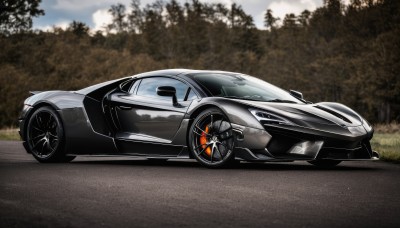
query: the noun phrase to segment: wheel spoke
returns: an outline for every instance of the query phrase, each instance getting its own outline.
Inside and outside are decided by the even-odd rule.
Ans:
[[[48,134],[55,139],[58,139],[58,136],[53,134],[49,132]]]
[[[40,155],[43,155],[43,151],[45,147],[46,143],[46,140],[43,141],[45,142],[43,142],[41,150]]]
[[[213,162],[213,158],[215,146],[215,143],[213,143],[210,156],[210,162],[212,163]]]
[[[211,132],[213,132],[213,115],[211,114],[210,118],[211,116],[211,125],[210,123],[211,128]]]
[[[39,118],[39,114],[37,114],[36,116],[35,114],[36,124],[37,122],[38,126],[43,127],[42,125],[42,121],[40,117]]]
[[[50,139],[49,137],[49,144],[56,144],[55,147],[57,146],[58,138],[56,138]]]
[[[206,135],[210,137],[212,136],[206,132],[196,125],[195,127],[201,131]]]
[[[33,125],[33,129],[38,130],[36,131],[44,132],[44,130],[38,128],[34,126]]]
[[[51,154],[54,150],[54,148],[52,147],[50,142],[47,143],[49,149],[51,150],[50,152]]]
[[[32,146],[32,149],[36,148],[37,145],[40,145],[38,144],[44,140],[45,142],[45,139],[43,138],[39,140]],[[33,143],[33,140],[32,141]]]
[[[50,127],[52,123],[53,114],[52,116],[50,113],[49,118],[47,122],[47,129],[50,129]]]
[[[222,160],[223,160],[223,156],[218,147],[217,145],[216,148],[216,149],[220,155],[221,159]]]
[[[227,149],[229,148],[224,144],[220,142],[216,142],[216,143],[221,145],[225,147]]]
[[[202,146],[205,146],[203,145],[208,146],[211,144],[209,143],[205,144],[202,144],[196,147],[194,150],[196,150]]]
[[[200,136],[204,136],[203,135],[199,133],[194,130],[193,129],[193,133],[194,133]],[[206,135],[205,136],[205,137],[210,138],[212,136]]]
[[[211,144],[207,144],[207,146],[200,151],[197,155],[198,156],[200,156],[210,145]]]
[[[220,130],[223,122],[223,117],[220,121],[220,124],[218,128],[218,134],[220,134]]]
[[[31,139],[33,142],[36,138],[37,139],[41,137],[44,137],[45,136],[44,132],[43,134],[40,134]]]

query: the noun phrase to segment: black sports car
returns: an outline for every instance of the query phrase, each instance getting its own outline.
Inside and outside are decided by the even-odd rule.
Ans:
[[[288,92],[259,79],[234,72],[173,69],[150,72],[102,83],[76,91],[60,91],[32,92],[33,95],[25,100],[23,110],[19,120],[21,137],[26,150],[41,162],[69,162],[78,155],[118,155],[141,156],[151,159],[194,158],[200,163],[208,167],[219,167],[235,161],[285,161],[303,160],[319,166],[333,166],[345,160],[369,160],[378,159],[378,153],[372,150],[369,142],[373,135],[373,130],[370,124],[353,110],[341,104],[326,102],[314,104],[305,100],[300,92],[292,91]]]

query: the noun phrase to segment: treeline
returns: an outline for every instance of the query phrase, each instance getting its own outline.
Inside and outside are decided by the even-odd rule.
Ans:
[[[182,5],[173,0],[167,2],[158,1],[143,7],[138,0],[132,0],[130,7],[120,4],[112,5],[109,11],[113,16],[112,24],[107,25],[105,34],[99,31],[91,35],[88,25],[74,20],[66,30],[55,28],[50,32],[23,30],[3,32],[0,36],[0,126],[9,126],[15,124],[24,99],[28,96],[28,90],[74,90],[103,81],[146,71],[169,68],[213,69],[240,72],[256,76],[286,89],[295,89],[303,92],[307,100],[340,102],[352,107],[372,122],[400,121],[400,0],[352,0],[349,5],[345,5],[339,0],[325,0],[323,6],[313,12],[305,11],[299,15],[289,14],[282,18],[276,18],[271,10],[265,10],[265,29],[256,29],[252,16],[248,14],[237,4],[229,5],[205,3],[195,0]]]

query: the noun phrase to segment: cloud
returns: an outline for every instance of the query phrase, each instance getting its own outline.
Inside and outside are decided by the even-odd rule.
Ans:
[[[93,30],[95,31],[99,30],[103,31],[105,26],[108,24],[110,24],[112,20],[112,16],[108,11],[108,9],[100,9],[96,11],[95,11],[92,16],[92,19],[94,26]]]
[[[44,31],[51,31],[55,28],[54,27],[62,28],[64,30],[69,27],[69,26],[71,22],[72,21],[64,20],[63,20],[58,22],[53,24],[54,25],[37,26],[34,28],[36,29]]]
[[[89,9],[97,8],[102,7],[108,7],[113,4],[121,3],[125,5],[129,5],[131,0],[120,0],[117,2],[114,0],[56,0],[54,6],[53,4],[53,8],[58,10],[73,11],[83,11]]]
[[[278,0],[270,3],[267,8],[272,10],[274,17],[278,17],[282,20],[283,20],[286,14],[293,13],[297,15],[299,14],[306,9],[310,11],[312,11],[316,9],[319,5],[320,4],[317,4],[315,0],[301,0],[297,1],[283,0]]]
[[[102,26],[109,23],[111,20],[107,12],[111,5],[121,3],[127,7],[127,12],[130,11],[129,7],[132,0],[51,0],[44,0],[41,8],[45,9],[46,14],[42,17],[34,18],[34,29],[50,29],[52,24],[64,26],[68,24],[64,19],[68,19],[69,23],[74,20],[84,22],[93,30],[103,30]],[[311,11],[322,5],[323,0],[200,0],[201,2],[216,3],[222,3],[229,7],[232,3],[236,3],[242,6],[245,12],[253,16],[254,22],[258,28],[263,28],[263,20],[266,9],[272,9],[274,17],[279,17],[283,20],[285,14],[290,13],[300,14],[305,8]],[[148,4],[155,2],[157,0],[141,0],[141,6],[144,7]],[[191,0],[177,0],[182,5],[186,2],[191,2]],[[165,2],[169,2],[171,0],[165,0]],[[347,2],[351,0],[343,0]]]
[[[232,0],[200,0],[200,2],[211,3],[221,3],[227,6],[230,6],[231,4],[237,2],[235,3],[240,3],[241,1],[242,0],[237,1],[237,0],[236,1]],[[183,2],[184,4],[184,1],[180,1],[181,3]]]

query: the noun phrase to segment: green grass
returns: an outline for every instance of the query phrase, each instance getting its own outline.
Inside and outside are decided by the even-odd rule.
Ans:
[[[381,161],[382,160],[389,161],[400,163],[400,133],[398,132],[396,133],[375,133],[373,138],[371,141],[371,145],[373,149],[374,150],[379,152]]]
[[[20,140],[20,135],[19,137],[18,129],[14,128],[7,128],[3,129],[0,129],[0,140]]]

